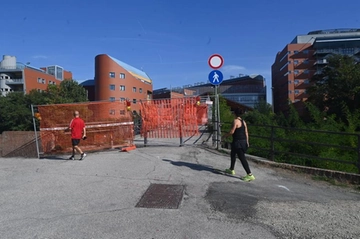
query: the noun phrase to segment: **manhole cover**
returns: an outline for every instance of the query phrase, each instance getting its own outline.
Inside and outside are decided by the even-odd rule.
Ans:
[[[174,209],[178,208],[183,197],[183,194],[185,187],[184,185],[178,185],[158,184],[151,184],[135,207],[153,208]]]

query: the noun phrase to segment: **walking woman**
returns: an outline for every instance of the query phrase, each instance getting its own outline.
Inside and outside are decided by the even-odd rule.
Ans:
[[[246,176],[242,177],[242,180],[248,182],[256,179],[251,172],[249,165],[246,159],[245,154],[249,146],[249,139],[247,126],[245,121],[241,117],[242,112],[239,108],[234,111],[235,117],[230,132],[223,137],[229,137],[231,134],[233,139],[231,145],[231,161],[230,168],[225,170],[226,173],[233,175],[235,175],[235,169],[234,171],[236,160],[236,156],[238,156],[247,174]]]

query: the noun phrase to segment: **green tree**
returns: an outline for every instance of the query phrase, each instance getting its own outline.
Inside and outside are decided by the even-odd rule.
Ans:
[[[343,106],[346,105],[350,112],[355,112],[356,109],[359,109],[360,99],[360,65],[356,63],[354,58],[346,55],[334,55],[328,58],[329,64],[323,68],[322,73],[314,76],[311,80],[313,84],[308,90],[309,97],[308,101],[312,103],[322,111],[327,111],[328,115],[334,114],[339,118],[344,119],[343,114]]]
[[[33,130],[33,123],[32,118],[31,105],[59,104],[62,103],[87,102],[87,97],[86,90],[75,81],[73,80],[65,80],[59,85],[49,85],[47,91],[40,92],[33,90],[27,95],[21,92],[12,92],[4,96],[0,96],[0,134],[4,131],[24,131]]]
[[[274,115],[273,114],[272,105],[268,103],[264,100],[259,101],[257,104],[256,103],[254,109],[258,111],[262,114],[270,116]]]
[[[84,102],[88,101],[87,96],[86,90],[75,81],[73,80],[66,80],[61,82],[59,86],[55,85],[49,85],[47,90],[45,94],[46,102],[49,104],[73,103],[76,102]]]
[[[30,103],[24,94],[19,92],[10,92],[6,97],[2,96],[0,98],[0,134],[4,131],[22,131],[33,130],[32,115],[30,107]]]

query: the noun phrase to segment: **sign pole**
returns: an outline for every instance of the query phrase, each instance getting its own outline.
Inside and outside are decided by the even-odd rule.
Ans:
[[[218,150],[218,105],[217,101],[218,93],[217,85],[215,85],[214,88],[215,97],[214,101],[215,105],[214,110],[214,130],[213,132],[215,140],[215,145]]]
[[[217,115],[218,113],[217,118],[217,148],[218,150],[221,142],[221,129],[220,112],[219,97],[219,93],[218,95],[219,89],[218,90],[219,86],[219,85],[217,85],[216,88],[217,88],[216,92],[217,92],[216,96],[217,106]]]
[[[208,62],[209,66],[213,69],[208,76],[209,81],[214,85],[215,97],[214,118],[214,124],[213,139],[215,138],[216,144],[216,148],[218,151],[220,145],[221,137],[220,116],[219,97],[218,93],[219,89],[219,85],[220,85],[223,79],[223,75],[221,71],[217,70],[217,69],[221,68],[224,62],[224,60],[222,56],[218,54],[214,54],[209,57]]]

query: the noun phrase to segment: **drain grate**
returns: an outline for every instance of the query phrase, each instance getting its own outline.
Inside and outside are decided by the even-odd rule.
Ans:
[[[184,185],[179,185],[159,184],[151,184],[135,207],[151,208],[174,209],[178,208],[183,197],[183,194],[185,187]]]

